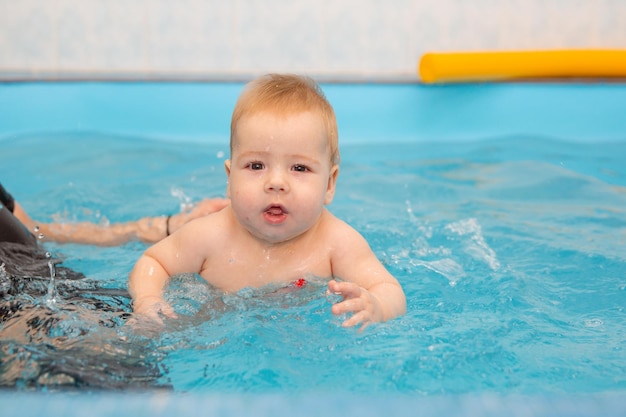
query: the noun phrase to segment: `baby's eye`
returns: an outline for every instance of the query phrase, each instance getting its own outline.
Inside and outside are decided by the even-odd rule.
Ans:
[[[293,166],[292,170],[296,171],[297,172],[305,172],[309,171],[309,169],[308,167],[304,165],[297,164]]]
[[[264,168],[264,164],[261,162],[252,162],[247,165],[247,167],[251,170],[261,170]]]

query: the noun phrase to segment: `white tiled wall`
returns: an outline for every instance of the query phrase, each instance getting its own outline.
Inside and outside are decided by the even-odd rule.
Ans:
[[[0,0],[0,78],[137,78],[172,77],[195,78],[242,78],[269,71],[301,72],[325,78],[362,79],[415,78],[418,59],[426,51],[451,50],[577,48],[626,48],[626,0],[224,0]]]

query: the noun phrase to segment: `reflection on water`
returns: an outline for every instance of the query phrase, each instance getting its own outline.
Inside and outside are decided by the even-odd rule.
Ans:
[[[128,332],[124,325],[130,315],[129,298],[125,290],[102,288],[95,281],[87,279],[81,274],[55,264],[59,260],[52,260],[49,253],[36,251],[18,244],[0,243],[0,252],[3,260],[0,271],[0,386],[11,387],[56,389],[61,388],[111,389],[156,387],[161,373],[158,367],[158,356],[148,349],[148,344],[138,342],[137,337]]]

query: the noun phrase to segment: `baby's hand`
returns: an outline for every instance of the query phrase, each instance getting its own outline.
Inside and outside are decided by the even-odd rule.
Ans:
[[[162,316],[170,318],[177,318],[173,308],[161,297],[150,296],[138,299],[133,301],[133,309],[134,313],[151,320],[159,324],[163,324]]]
[[[331,310],[333,314],[340,315],[348,313],[352,313],[351,317],[345,320],[342,324],[343,327],[352,327],[361,324],[361,331],[367,327],[370,323],[381,321],[382,317],[379,301],[370,292],[356,284],[351,282],[338,282],[332,279],[328,284],[328,290],[332,293],[343,296],[344,300],[338,303],[333,305]]]

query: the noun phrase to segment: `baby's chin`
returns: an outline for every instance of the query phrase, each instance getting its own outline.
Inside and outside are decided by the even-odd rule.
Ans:
[[[258,240],[266,244],[274,246],[277,245],[281,245],[293,243],[303,237],[309,232],[310,228],[303,230],[292,231],[284,230],[273,230],[271,226],[267,231],[268,227],[261,231],[257,231],[249,230],[250,234]],[[278,227],[274,227],[274,229],[280,229],[283,227],[279,226]]]

